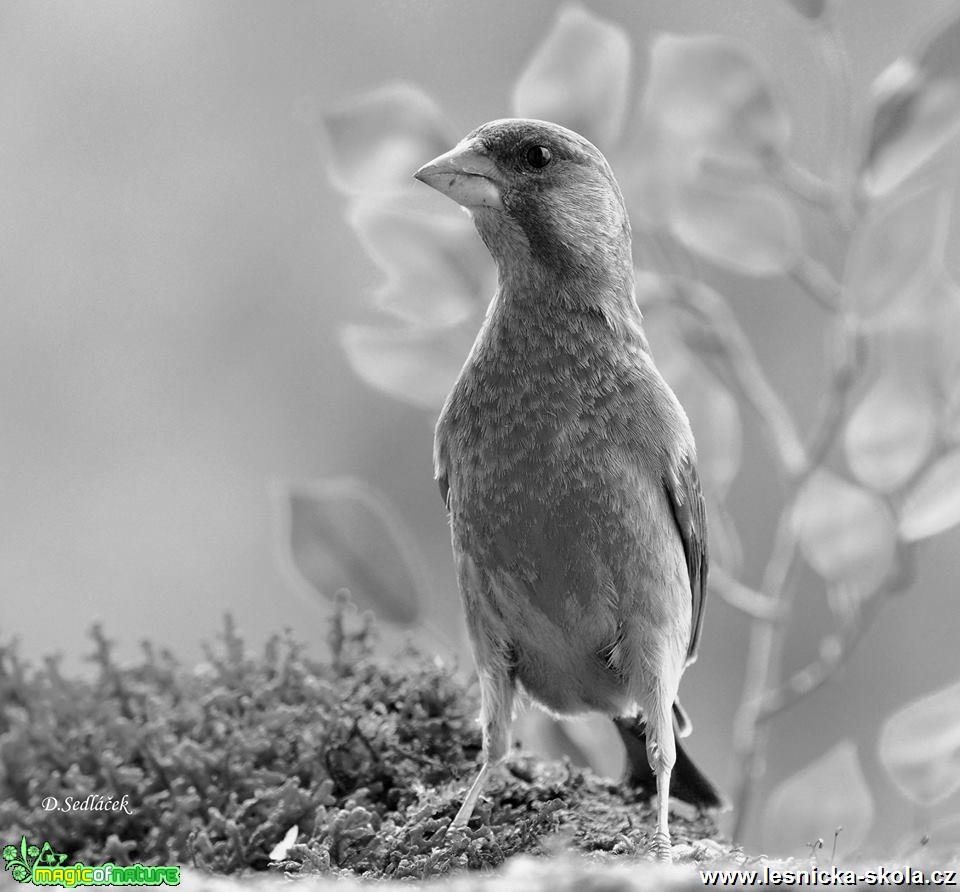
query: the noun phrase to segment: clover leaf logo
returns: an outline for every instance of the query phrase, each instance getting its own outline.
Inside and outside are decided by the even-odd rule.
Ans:
[[[2,850],[2,857],[5,863],[5,869],[10,871],[13,878],[19,882],[28,882],[32,880],[34,867],[38,865],[45,866],[61,866],[66,858],[65,853],[56,852],[48,842],[44,842],[41,848],[36,845],[27,845],[26,836],[22,836],[19,847],[12,844],[5,845]]]

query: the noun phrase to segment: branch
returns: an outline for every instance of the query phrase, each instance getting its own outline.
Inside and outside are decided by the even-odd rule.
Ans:
[[[808,463],[805,450],[789,411],[769,381],[739,323],[722,296],[706,286],[677,280],[674,290],[678,307],[686,313],[687,321],[678,318],[685,340],[743,400],[756,414],[779,459],[781,467],[788,478],[796,476]]]
[[[758,621],[774,623],[779,622],[784,618],[778,606],[771,599],[733,577],[722,566],[712,565],[708,578],[711,589],[728,604]]]
[[[820,688],[845,664],[890,598],[904,591],[916,580],[915,548],[901,542],[897,551],[897,569],[873,592],[861,602],[861,607],[849,621],[845,622],[839,632],[824,637],[821,642],[819,657],[794,673],[776,689],[768,691],[761,702],[757,717],[760,722],[768,722]]]
[[[782,187],[796,198],[832,216],[845,228],[849,228],[852,216],[852,211],[834,184],[814,173],[791,158],[780,155],[771,155],[767,163],[767,172]]]
[[[819,176],[790,157],[772,151],[765,154],[761,160],[761,171],[772,184],[778,185],[795,198],[829,215],[844,229],[850,229],[854,214],[853,208],[834,183]],[[760,172],[754,167],[733,164],[717,158],[708,157],[701,160],[701,172],[708,177],[717,177],[732,183],[754,183],[758,181]]]
[[[847,401],[850,393],[865,368],[867,356],[867,347],[854,316],[845,316],[838,320],[836,351],[834,367],[829,386],[821,401],[816,421],[812,426],[805,449],[808,460],[807,472],[799,482],[803,481],[826,457],[846,415]]]
[[[774,677],[780,665],[784,623],[755,622],[751,629],[743,693],[734,724],[734,749],[738,763],[738,773],[734,793],[735,822],[732,836],[736,840],[742,837],[758,781],[765,772],[766,730],[759,721],[760,709],[767,687],[777,681]],[[789,615],[792,605],[792,583],[798,563],[797,544],[791,521],[794,492],[780,518],[771,555],[764,574],[763,589],[781,617]]]
[[[792,606],[793,588],[798,562],[797,540],[792,525],[793,505],[801,486],[826,456],[843,423],[847,399],[864,366],[865,351],[863,342],[853,317],[844,316],[837,319],[838,347],[832,376],[806,448],[807,466],[791,480],[791,490],[778,524],[773,550],[765,571],[762,588],[782,616],[789,615]],[[785,623],[754,622],[751,632],[744,688],[735,723],[734,746],[738,762],[738,775],[734,796],[736,815],[733,837],[738,840],[742,836],[758,781],[764,774],[768,724],[763,714],[768,691],[781,689],[778,677],[782,663]]]
[[[822,307],[832,313],[836,313],[841,308],[842,292],[841,286],[826,267],[809,256],[802,255],[787,274],[811,297]]]
[[[853,68],[850,55],[837,22],[835,4],[827,4],[824,19],[826,27],[817,30],[816,46],[832,85],[828,93],[831,106],[828,132],[834,134],[833,161],[837,174],[837,186],[842,195],[851,195],[850,183],[851,173],[855,168],[852,152],[855,148],[853,129],[855,118],[853,111]],[[852,220],[854,209],[848,206],[850,214],[848,221]]]
[[[762,700],[756,716],[758,722],[765,723],[802,700],[824,685],[848,660],[879,613],[886,600],[887,592],[878,592],[871,595],[857,615],[838,632],[822,638],[820,649],[820,656],[801,669],[795,672],[777,688],[766,693]]]

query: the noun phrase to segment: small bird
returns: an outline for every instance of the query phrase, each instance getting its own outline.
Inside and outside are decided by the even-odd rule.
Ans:
[[[677,700],[679,677],[696,656],[706,598],[707,532],[692,432],[681,405],[654,365],[635,298],[630,224],[620,189],[603,154],[579,134],[550,122],[505,118],[482,125],[449,151],[420,168],[414,176],[466,208],[498,267],[498,288],[473,346],[440,414],[435,433],[435,472],[450,518],[454,561],[480,683],[484,762],[452,826],[466,826],[491,769],[507,755],[515,695],[522,692],[553,714],[566,715],[595,711],[612,716],[627,746],[633,782],[657,793],[656,855],[669,859],[668,803],[672,769],[677,768],[677,793],[702,808],[720,807],[722,797],[678,747],[674,736],[689,733],[689,723]]]

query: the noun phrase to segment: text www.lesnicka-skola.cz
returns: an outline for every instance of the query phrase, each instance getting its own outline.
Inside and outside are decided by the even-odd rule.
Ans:
[[[699,870],[703,883],[708,886],[765,885],[802,886],[854,886],[862,884],[869,886],[957,886],[957,870],[933,870],[928,872],[906,866],[901,868],[882,866],[869,870],[844,869],[835,866],[830,868],[777,869],[767,866],[754,870]]]

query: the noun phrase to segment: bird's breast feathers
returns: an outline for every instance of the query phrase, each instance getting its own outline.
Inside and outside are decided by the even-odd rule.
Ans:
[[[659,474],[694,450],[686,415],[655,367],[640,330],[613,335],[604,319],[585,312],[554,328],[519,319],[503,325],[494,317],[484,328],[445,405],[437,426],[436,453],[438,475],[447,475],[459,501],[493,501],[509,511],[527,500],[546,503],[566,492],[648,473]]]
[[[520,563],[541,576],[553,571],[545,566],[559,549],[559,562],[602,562],[612,574],[653,545],[653,525],[647,522],[661,510],[662,480],[670,467],[694,450],[685,414],[652,363],[644,340],[612,337],[602,320],[585,319],[576,326],[550,331],[538,325],[501,326],[483,331],[438,421],[436,444],[437,474],[447,482],[454,537],[482,563]]]
[[[628,693],[643,660],[654,660],[664,641],[685,650],[691,629],[690,583],[663,480],[669,465],[692,446],[685,416],[643,348],[620,345],[616,351],[596,346],[575,352],[551,351],[542,362],[536,349],[526,353],[511,366],[475,350],[452,393],[438,424],[436,451],[439,476],[446,481],[455,553],[461,570],[461,589],[474,634],[508,635],[518,656],[518,680],[541,702],[559,712],[629,708]],[[592,683],[584,686],[556,685],[550,680],[569,676],[553,658],[591,674]],[[555,642],[549,647],[537,646],[530,636]]]

